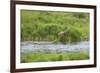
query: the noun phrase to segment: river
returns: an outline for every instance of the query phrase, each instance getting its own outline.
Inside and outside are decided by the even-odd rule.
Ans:
[[[31,42],[21,42],[21,52],[24,53],[31,53],[29,52],[34,53],[60,53],[69,52],[73,52],[84,51],[89,52],[90,46],[89,41],[84,41],[70,44],[53,44],[50,42],[35,42],[29,41]]]

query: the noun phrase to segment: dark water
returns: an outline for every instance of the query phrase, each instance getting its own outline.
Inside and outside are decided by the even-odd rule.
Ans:
[[[61,44],[53,44],[50,42],[22,42],[21,45],[21,52],[24,53],[30,53],[28,52],[37,53],[60,53],[69,52],[73,52],[84,51],[89,52],[89,50],[90,46],[89,41],[82,41],[84,42],[80,42],[71,44],[65,44],[67,45]]]

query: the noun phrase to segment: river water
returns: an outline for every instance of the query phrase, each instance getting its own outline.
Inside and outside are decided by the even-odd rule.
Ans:
[[[73,52],[84,51],[89,52],[90,46],[89,41],[81,41],[83,42],[79,42],[70,44],[53,44],[50,42],[21,42],[21,52],[24,53],[31,53],[29,52],[34,53],[60,53],[69,52]]]

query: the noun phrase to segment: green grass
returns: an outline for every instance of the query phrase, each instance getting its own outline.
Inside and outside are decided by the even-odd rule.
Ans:
[[[80,13],[64,12],[55,12],[39,11],[25,10],[21,10],[21,41],[53,41],[57,40],[57,42],[63,42],[61,43],[70,42],[74,42],[88,40],[89,38],[89,13]],[[63,37],[59,37],[58,34],[59,32],[63,32],[61,31],[66,32],[66,35]]]
[[[23,54],[21,56],[21,61],[22,63],[35,62],[44,62],[57,61],[67,61],[71,60],[69,61],[76,60],[84,60],[89,59],[89,54],[86,52],[71,52],[73,53],[68,53],[54,54],[46,54],[42,53],[36,54],[31,53]]]
[[[54,43],[64,43],[62,44],[70,43],[74,42],[83,41],[89,40],[89,17],[90,19],[89,13],[66,12],[59,12],[43,11],[21,10],[21,42],[24,41],[49,41],[47,42],[52,41]],[[41,62],[56,61],[60,61],[77,60],[82,60],[89,59],[89,54],[85,52],[74,52],[76,53],[72,52],[74,53],[68,53],[54,54],[56,53],[48,54],[41,53],[37,54],[29,53],[25,54],[21,54],[21,62]],[[61,32],[65,32],[66,34],[63,36],[62,34],[61,36],[57,35]]]

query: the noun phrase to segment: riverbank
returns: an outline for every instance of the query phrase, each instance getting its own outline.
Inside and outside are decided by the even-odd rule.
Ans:
[[[61,61],[76,60],[84,60],[89,59],[89,50],[90,48],[89,41],[85,41],[69,44],[54,44],[50,42],[46,42],[42,41],[41,43],[41,41],[39,42],[35,41],[37,42],[33,41],[28,41],[30,42],[22,42],[21,45],[21,62],[25,63],[28,62],[41,62],[56,61]]]
[[[21,61],[22,63],[35,62],[44,62],[57,61],[66,61],[79,60],[85,60],[89,59],[89,54],[86,52],[71,52],[69,53],[65,53],[55,54],[57,53],[51,54],[40,53],[36,54],[32,53],[22,54],[21,57]]]

